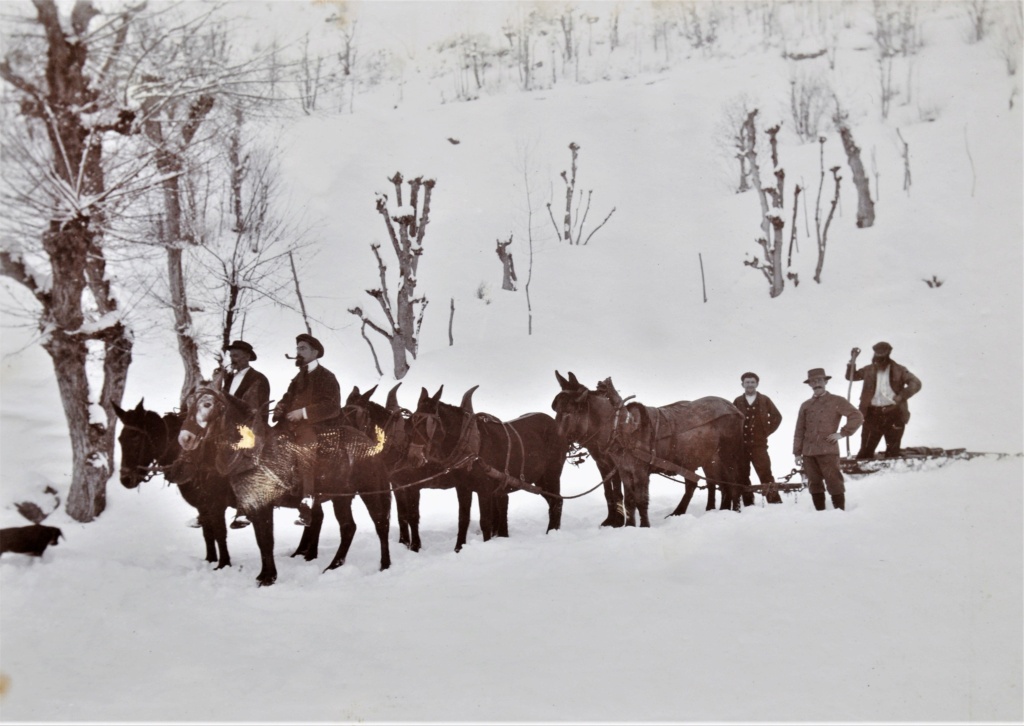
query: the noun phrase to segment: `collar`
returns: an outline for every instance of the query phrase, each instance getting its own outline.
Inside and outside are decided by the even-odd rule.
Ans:
[[[319,367],[318,360],[319,359],[315,359],[305,366],[304,367],[307,372],[310,373]]]

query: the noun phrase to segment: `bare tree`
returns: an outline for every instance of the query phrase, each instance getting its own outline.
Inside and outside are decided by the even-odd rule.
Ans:
[[[409,370],[408,355],[415,359],[418,352],[419,333],[428,301],[425,296],[416,296],[418,261],[423,252],[423,238],[428,224],[432,190],[436,184],[435,180],[418,177],[409,181],[410,196],[408,205],[403,204],[402,173],[397,173],[390,179],[395,189],[395,210],[389,209],[387,194],[378,194],[376,208],[385,224],[392,247],[399,264],[399,281],[393,302],[388,286],[386,265],[380,253],[380,243],[370,245],[375,255],[381,284],[379,288],[367,290],[368,294],[378,302],[387,322],[382,325],[369,318],[359,306],[348,311],[361,319],[364,335],[373,350],[364,330],[368,327],[386,339],[391,347],[395,377],[401,379]],[[421,188],[425,194],[420,202]]]
[[[513,240],[512,234],[507,241],[496,240],[496,253],[502,263],[503,273],[502,289],[511,291],[515,291],[517,279],[512,254],[509,248]]]
[[[989,16],[989,5],[988,0],[963,0],[963,10],[970,23],[970,38],[972,42],[980,42],[986,35],[988,26],[990,21]]]
[[[553,216],[552,206],[550,202],[546,205],[552,222],[559,237],[571,245],[586,245],[595,233],[604,226],[616,210],[615,206],[603,220],[583,239],[583,233],[584,225],[589,212],[593,190],[587,190],[586,199],[586,206],[581,210],[581,206],[583,202],[583,189],[576,194],[576,184],[578,153],[581,147],[572,141],[569,145],[572,157],[570,172],[562,171],[560,175],[565,186],[565,208],[561,232]]]
[[[32,295],[37,307],[36,319],[41,343],[52,361],[71,441],[74,468],[65,510],[77,521],[90,522],[105,510],[106,483],[113,472],[115,418],[114,405],[121,402],[132,351],[132,337],[107,274],[107,232],[110,214],[119,199],[145,170],[137,165],[123,167],[109,179],[103,140],[110,135],[130,133],[135,113],[117,104],[113,70],[121,57],[136,10],[128,10],[89,29],[98,12],[88,0],[76,1],[69,18],[62,19],[55,0],[34,0],[35,14],[28,33],[4,42],[8,52],[0,63],[0,76],[13,90],[20,102],[19,112],[5,123],[3,186],[5,206],[4,247],[0,251],[0,273]],[[99,357],[98,371],[88,364],[91,354]],[[101,382],[98,389],[90,388],[90,379]]]
[[[777,142],[776,138],[781,126],[777,125],[765,130],[769,137],[775,185],[767,187],[762,184],[756,146],[756,134],[755,119],[759,111],[755,109],[749,112],[745,124],[747,128],[745,135],[750,144],[747,153],[750,168],[751,178],[758,193],[761,209],[761,228],[763,235],[756,240],[764,252],[764,261],[755,256],[743,262],[746,265],[761,271],[769,283],[769,293],[773,298],[782,294],[785,284],[785,271],[783,262],[784,196],[785,171],[778,165]]]
[[[871,197],[870,186],[861,158],[861,150],[854,141],[852,131],[846,122],[847,115],[839,106],[837,100],[837,110],[833,119],[839,132],[853,177],[853,182],[858,194],[858,207],[856,224],[858,228],[867,228],[873,225],[875,218],[874,203]]]

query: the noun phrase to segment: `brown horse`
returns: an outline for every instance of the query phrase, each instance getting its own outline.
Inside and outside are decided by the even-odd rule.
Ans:
[[[440,402],[443,386],[432,396],[423,388],[417,407],[410,420],[410,461],[414,466],[432,465],[444,468],[462,479],[459,484],[477,493],[480,515],[480,526],[485,541],[494,536],[508,536],[508,487],[520,481],[541,490],[548,504],[549,516],[547,531],[560,528],[562,501],[560,494],[560,478],[569,444],[558,433],[554,420],[544,413],[529,413],[507,423],[487,414],[475,414],[472,405],[474,387],[467,391],[458,407]],[[468,498],[460,496],[459,533],[456,550],[464,544],[468,525]]]
[[[319,431],[316,447],[299,447],[284,427],[267,428],[265,418],[261,413],[253,411],[240,400],[211,389],[200,389],[178,436],[183,450],[194,451],[207,441],[209,460],[205,464],[227,478],[238,502],[238,509],[251,518],[263,565],[256,579],[261,586],[274,584],[277,576],[274,555],[273,511],[275,506],[291,504],[298,497],[291,484],[300,458],[312,457],[316,464],[317,498],[332,500],[341,529],[341,545],[325,571],[342,566],[357,528],[351,512],[352,499],[358,492],[374,522],[380,544],[382,571],[390,566],[388,539],[391,493],[379,454],[383,446],[383,435],[376,442],[354,428],[343,426],[326,426]]]
[[[716,397],[706,397],[692,401],[681,401],[661,407],[650,407],[622,400],[609,378],[599,384],[596,390],[575,391],[574,397],[556,398],[556,411],[561,430],[571,437],[585,431],[600,432],[594,436],[605,444],[607,453],[622,477],[628,525],[634,524],[633,507],[638,511],[641,527],[648,527],[649,479],[651,473],[679,474],[681,469],[687,486],[685,493],[671,516],[684,514],[699,483],[695,470],[700,468],[708,482],[708,509],[714,509],[714,484],[722,490],[722,509],[738,508],[740,500],[738,465],[742,448],[742,415],[729,401]]]

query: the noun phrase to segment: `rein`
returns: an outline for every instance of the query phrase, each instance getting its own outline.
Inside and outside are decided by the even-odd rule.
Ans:
[[[139,464],[133,467],[134,470],[146,472],[144,476],[138,484],[149,482],[157,474],[162,472],[164,467],[159,463],[170,450],[172,444],[166,422],[163,417],[158,416],[158,420],[163,428],[163,439],[164,443],[163,450],[158,454],[147,464]],[[136,431],[142,434],[147,442],[156,448],[152,432],[148,429],[122,422],[122,430]]]

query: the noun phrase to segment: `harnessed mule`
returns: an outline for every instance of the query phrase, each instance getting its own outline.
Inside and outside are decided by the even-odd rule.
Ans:
[[[263,565],[257,579],[260,586],[273,584],[278,576],[273,557],[273,511],[275,506],[297,506],[300,497],[292,487],[300,457],[312,457],[316,465],[317,500],[332,500],[342,534],[339,549],[325,571],[342,566],[356,530],[351,508],[352,496],[359,494],[374,522],[381,548],[381,570],[390,567],[388,535],[391,496],[379,455],[384,440],[374,441],[357,430],[346,426],[328,426],[320,430],[315,447],[298,446],[284,427],[267,428],[261,414],[252,412],[241,400],[210,389],[200,389],[179,436],[179,441],[185,450],[194,450],[204,441],[208,441],[210,465],[227,478],[241,509],[252,521]]]
[[[198,519],[206,547],[206,562],[218,562],[216,570],[231,566],[227,543],[226,509],[236,504],[233,493],[225,478],[180,461],[181,448],[177,440],[184,414],[167,413],[162,416],[145,408],[141,399],[136,408],[126,411],[115,405],[114,410],[122,425],[122,430],[118,438],[121,450],[120,481],[125,488],[132,490],[161,472],[166,482],[176,484],[186,502],[198,511]]]
[[[459,407],[440,402],[443,385],[432,398],[423,389],[416,410],[410,420],[410,460],[417,465],[431,463],[459,473],[477,495],[480,512],[480,523],[484,541],[493,536],[508,536],[508,489],[518,481],[533,485],[542,490],[549,509],[548,531],[559,528],[561,519],[560,476],[569,444],[558,434],[554,419],[543,413],[530,413],[506,423],[486,414],[476,414],[471,406],[475,386],[466,392]],[[469,497],[460,498],[459,536],[457,549],[464,543],[468,521]]]

